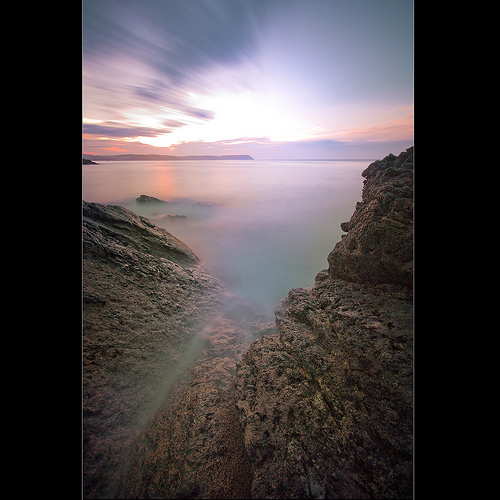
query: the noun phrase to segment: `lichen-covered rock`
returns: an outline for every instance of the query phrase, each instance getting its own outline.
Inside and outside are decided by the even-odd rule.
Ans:
[[[356,209],[349,222],[340,225],[347,233],[328,256],[329,272],[332,278],[361,283],[387,283],[412,287],[413,277],[413,146],[397,156],[391,154],[383,159],[374,162],[361,174],[366,178],[362,194],[362,202],[357,204]]]

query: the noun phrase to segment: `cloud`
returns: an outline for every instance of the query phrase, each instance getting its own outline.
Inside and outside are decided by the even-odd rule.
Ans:
[[[122,153],[145,154],[149,154],[153,153],[160,154],[175,154],[167,148],[153,148],[150,146],[137,141],[123,141],[119,139],[96,139],[89,135],[83,135],[83,152],[86,154],[117,154]]]
[[[83,54],[84,76],[84,117],[105,120],[126,120],[127,112],[134,109],[153,111],[161,117],[182,121],[185,117],[200,120],[212,120],[215,116],[212,111],[198,107],[185,98],[188,91],[196,92],[206,90],[213,82],[205,76],[207,71],[215,67],[222,67],[250,60],[257,50],[259,35],[257,27],[271,9],[266,1],[228,0],[172,1],[130,0],[84,0],[83,5]]]
[[[337,134],[343,139],[347,141],[375,141],[404,140],[413,137],[414,130],[413,125],[413,114],[397,119],[373,125],[350,130],[346,130]]]
[[[149,0],[84,0],[83,5],[83,51],[85,107],[84,116],[106,120],[119,120],[124,118],[126,110],[141,108],[148,111],[152,109],[168,118],[183,120],[182,114],[196,119],[211,120],[215,117],[210,110],[200,109],[185,96],[190,92],[199,93],[213,90],[214,86],[239,88],[257,85],[245,72],[249,68],[259,73],[256,57],[261,48],[263,30],[284,6],[289,8],[290,1],[242,0],[153,1]],[[231,76],[227,70],[237,68]]]
[[[187,113],[194,117],[206,120],[211,120],[215,118],[215,113],[209,110],[207,110],[196,108],[190,108]]]
[[[141,97],[145,98],[149,101],[153,101],[155,106],[167,108],[171,111],[176,111],[184,115],[203,120],[210,120],[214,119],[215,115],[212,111],[192,106],[186,99],[182,92],[177,89],[170,90],[166,85],[159,81],[155,80],[151,81],[140,86],[131,86],[132,93]]]
[[[171,130],[161,130],[145,127],[141,127],[121,126],[112,122],[98,123],[100,124],[88,123],[83,123],[83,133],[85,134],[103,137],[114,138],[132,138],[141,136],[146,137],[155,137],[161,134],[171,133]]]
[[[250,154],[255,160],[268,159],[306,159],[310,160],[331,159],[373,159],[382,158],[390,153],[397,154],[413,145],[413,140],[397,141],[357,141],[347,142],[335,140],[316,140],[281,142],[277,142],[264,137],[243,137],[239,139],[210,142],[200,141],[187,142],[163,149],[162,154],[183,155],[194,155],[211,154],[215,155],[234,154]],[[155,152],[154,147],[148,152]]]
[[[138,87],[140,86],[133,88],[133,92],[139,96],[155,101],[160,102],[163,100],[161,94],[153,89],[144,87]]]
[[[175,128],[183,126],[187,124],[176,120],[167,119],[162,122],[164,126],[171,128]]]
[[[105,54],[126,54],[129,58],[139,60],[157,70],[171,85],[177,85],[189,79],[203,68],[215,63],[230,64],[252,55],[257,48],[258,36],[256,25],[265,17],[269,7],[266,2],[255,0],[209,0],[193,2],[182,1],[167,1],[105,0],[84,0],[83,5],[84,22],[83,27],[83,48],[84,58],[98,58]]]

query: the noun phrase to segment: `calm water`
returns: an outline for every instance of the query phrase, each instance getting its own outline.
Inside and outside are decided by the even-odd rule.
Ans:
[[[280,300],[286,297],[291,288],[313,286],[316,273],[328,267],[326,258],[342,234],[339,223],[349,220],[357,202],[361,199],[363,180],[361,173],[373,160],[291,161],[270,160],[240,161],[215,161],[150,161],[126,162],[110,161],[82,167],[82,198],[87,201],[121,205],[141,215],[147,216],[157,225],[165,228],[188,245],[211,271],[218,275],[229,285],[231,292],[262,306],[272,319],[272,312]],[[172,203],[166,205],[141,205],[134,200],[143,193]],[[165,215],[185,215],[187,218],[172,218]]]

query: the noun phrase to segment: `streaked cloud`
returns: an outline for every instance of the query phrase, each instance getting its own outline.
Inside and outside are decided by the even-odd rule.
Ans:
[[[338,137],[342,137],[345,141],[364,140],[378,141],[407,139],[413,136],[414,128],[414,119],[413,114],[398,119],[349,130],[343,130],[337,133]]]
[[[123,138],[146,137],[154,137],[160,134],[170,133],[170,130],[160,130],[144,127],[125,126],[119,123],[109,122],[105,122],[97,124],[85,123],[83,125],[83,133],[90,135],[108,138]]]

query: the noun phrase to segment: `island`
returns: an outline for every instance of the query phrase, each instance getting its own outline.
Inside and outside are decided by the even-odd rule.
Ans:
[[[154,161],[177,160],[255,160],[249,155],[211,155],[189,156],[176,156],[170,155],[148,154],[123,154],[119,155],[85,155],[92,159],[83,161],[90,161],[94,160],[103,161]]]

